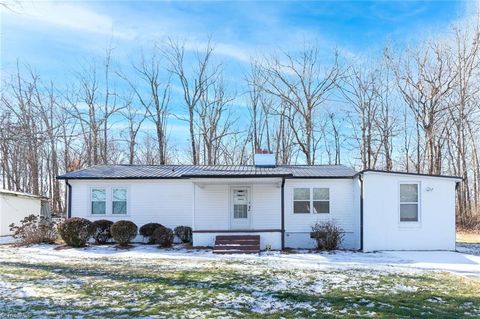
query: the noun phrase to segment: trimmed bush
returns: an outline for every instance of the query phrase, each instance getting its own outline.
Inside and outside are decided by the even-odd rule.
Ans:
[[[163,227],[157,227],[154,231],[151,237],[154,243],[160,246],[161,247],[171,247],[173,243],[174,235],[173,231],[169,228]]]
[[[139,231],[140,235],[147,239],[149,244],[154,244],[154,242],[152,239],[153,232],[154,232],[156,228],[161,227],[165,228],[164,226],[158,223],[148,223],[140,227]]]
[[[20,226],[17,226],[14,224],[9,225],[10,229],[13,233],[13,237],[17,242],[18,245],[25,245],[46,243],[50,244],[54,243],[58,236],[55,222],[52,221],[44,217],[31,214],[20,221]]]
[[[192,241],[192,228],[187,226],[179,226],[174,229],[174,234],[184,243],[191,243]]]
[[[65,242],[68,246],[77,247],[81,247],[85,246],[89,239],[91,238],[95,231],[95,227],[92,222],[88,220],[83,218],[74,217],[66,220],[58,226],[58,230],[61,237]]]
[[[113,238],[118,245],[123,247],[128,246],[129,243],[136,237],[138,228],[135,223],[125,220],[121,220],[114,223],[110,228],[111,234]]]
[[[93,239],[94,239],[96,244],[105,244],[111,240],[112,239],[112,235],[111,234],[110,229],[113,224],[113,222],[109,220],[98,220],[93,222],[93,223],[95,227],[95,231],[93,235]]]
[[[311,238],[315,239],[317,246],[317,250],[327,250],[327,251],[339,249],[341,242],[343,241],[344,233],[343,229],[339,226],[333,221],[328,221],[324,222],[318,222],[312,227]]]

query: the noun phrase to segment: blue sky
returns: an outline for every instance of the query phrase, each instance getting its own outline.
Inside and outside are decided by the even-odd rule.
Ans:
[[[90,60],[92,56],[101,55],[112,34],[116,57],[119,61],[131,59],[139,45],[147,46],[153,41],[163,39],[170,36],[183,38],[194,44],[201,44],[211,37],[216,44],[218,53],[229,65],[234,64],[236,68],[247,63],[250,56],[276,49],[291,50],[300,47],[304,40],[314,41],[327,53],[337,48],[351,54],[373,54],[381,48],[386,40],[402,45],[408,42],[414,42],[417,38],[440,32],[455,20],[464,15],[469,5],[460,1],[385,1],[373,2],[359,1],[305,2],[298,1],[288,2],[260,2],[156,1],[64,1],[26,2],[16,13],[3,10],[1,27],[2,67],[9,69],[17,58],[34,66],[48,77],[50,73],[58,77],[66,69],[84,59]]]
[[[324,1],[320,2],[284,1],[239,2],[177,1],[27,1],[13,11],[3,10],[1,17],[1,61],[2,73],[6,74],[14,68],[18,58],[21,63],[27,63],[39,72],[44,81],[52,80],[58,85],[69,82],[73,70],[77,70],[81,65],[96,59],[101,60],[108,42],[112,40],[114,48],[114,58],[117,65],[126,66],[138,56],[140,47],[149,48],[153,42],[172,37],[185,40],[189,49],[201,46],[210,38],[214,42],[218,59],[226,65],[227,79],[236,90],[241,91],[245,88],[236,86],[244,77],[251,56],[269,53],[279,49],[293,51],[301,47],[304,41],[313,41],[319,46],[327,59],[337,47],[345,56],[371,56],[379,53],[387,40],[397,47],[413,45],[421,39],[445,31],[451,23],[473,10],[475,2],[451,1]]]

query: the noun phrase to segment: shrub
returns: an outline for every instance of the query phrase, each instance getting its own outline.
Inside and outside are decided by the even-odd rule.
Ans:
[[[192,241],[192,228],[191,228],[187,226],[179,226],[174,229],[174,234],[184,243],[191,243]]]
[[[344,233],[343,229],[339,226],[333,221],[327,221],[325,222],[318,222],[312,227],[311,238],[315,239],[317,246],[317,250],[335,250],[339,249],[341,242],[343,241]]]
[[[135,223],[125,220],[121,220],[116,222],[112,225],[110,229],[113,239],[117,242],[119,246],[124,246],[122,247],[128,246],[129,243],[136,237],[138,228]]]
[[[151,238],[156,228],[161,227],[165,228],[164,226],[158,223],[148,223],[140,227],[139,233],[145,238],[147,239],[149,244],[154,244],[154,242],[152,238]]]
[[[154,243],[159,245],[161,247],[171,247],[173,243],[174,235],[173,231],[169,228],[163,227],[157,227],[154,231],[151,237]]]
[[[20,226],[17,226],[14,224],[9,225],[10,229],[13,233],[13,236],[19,245],[25,245],[45,243],[49,244],[54,243],[57,238],[57,231],[55,222],[52,221],[44,217],[31,214],[20,221]]]
[[[93,236],[94,239],[96,244],[105,244],[112,239],[112,235],[111,234],[110,229],[113,224],[113,222],[108,220],[98,220],[93,222],[94,227],[95,225],[95,230]]]
[[[68,246],[77,247],[81,247],[85,246],[89,239],[91,238],[95,231],[95,227],[92,222],[88,220],[83,218],[74,217],[64,221],[64,222],[59,225],[58,230],[61,237],[65,242]]]

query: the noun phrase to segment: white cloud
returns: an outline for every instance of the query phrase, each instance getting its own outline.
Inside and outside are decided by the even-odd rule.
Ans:
[[[51,1],[40,1],[36,2],[24,2],[19,10],[11,11],[5,9],[4,13],[7,17],[10,16],[18,22],[28,20],[36,23],[40,22],[46,24],[56,27],[73,29],[79,31],[92,33],[102,35],[110,35],[117,38],[132,39],[136,36],[135,32],[128,30],[119,30],[118,27],[114,27],[113,19],[107,15],[98,13],[84,5],[80,5],[79,3]]]
[[[249,50],[244,47],[232,44],[221,42],[213,41],[212,44],[213,45],[215,54],[225,56],[237,60],[237,61],[249,63],[252,55]],[[185,49],[189,51],[195,51],[199,50],[201,51],[208,46],[208,42],[204,41],[187,40],[185,43]]]

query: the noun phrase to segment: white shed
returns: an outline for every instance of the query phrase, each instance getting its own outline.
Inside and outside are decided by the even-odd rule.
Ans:
[[[20,221],[29,215],[33,214],[38,215],[43,215],[48,214],[45,209],[45,204],[48,204],[47,198],[30,194],[5,190],[0,190],[0,236],[11,235],[11,233],[9,225],[13,223],[18,225]],[[42,209],[42,202],[43,204],[43,212]]]

